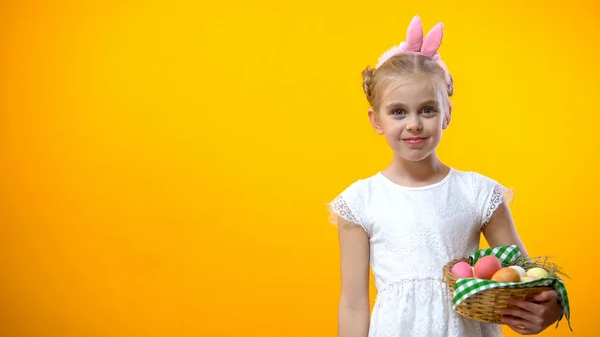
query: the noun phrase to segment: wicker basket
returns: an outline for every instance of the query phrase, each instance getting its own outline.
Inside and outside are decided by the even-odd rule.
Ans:
[[[519,298],[528,301],[533,301],[533,297],[538,294],[545,291],[554,289],[547,286],[534,286],[525,288],[497,288],[485,290],[469,297],[458,305],[455,310],[458,314],[471,319],[483,322],[501,324],[502,310],[506,308],[517,308],[507,303],[509,299]],[[454,294],[454,287],[458,277],[451,273],[451,268],[457,263],[463,261],[469,263],[469,259],[458,259],[450,262],[443,267],[443,281],[447,284],[452,297]]]

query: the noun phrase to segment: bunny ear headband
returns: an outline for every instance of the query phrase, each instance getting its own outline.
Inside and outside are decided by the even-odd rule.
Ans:
[[[418,53],[431,58],[437,62],[444,70],[446,74],[446,79],[450,82],[450,74],[445,64],[440,58],[440,54],[437,52],[441,44],[443,35],[443,25],[441,22],[435,25],[429,32],[425,38],[423,38],[423,31],[422,24],[418,15],[416,15],[412,20],[407,30],[406,42],[400,42],[400,45],[393,47],[381,55],[375,68],[375,70],[392,57],[402,53]]]

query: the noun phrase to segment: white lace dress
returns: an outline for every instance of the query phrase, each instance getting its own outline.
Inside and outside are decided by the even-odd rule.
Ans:
[[[480,174],[451,169],[448,175],[440,182],[424,187],[405,187],[392,182],[380,173],[352,184],[330,203],[333,224],[337,224],[337,216],[362,226],[370,238],[370,260],[378,295],[371,316],[369,337],[476,337],[503,336],[500,325],[482,323],[464,318],[453,311],[451,297],[442,279],[442,268],[450,260],[469,256],[479,248],[481,230],[501,202],[505,200],[506,189],[493,180]]]

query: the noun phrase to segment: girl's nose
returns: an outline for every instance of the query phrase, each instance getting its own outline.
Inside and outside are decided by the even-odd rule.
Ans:
[[[409,131],[413,132],[420,131],[422,128],[422,124],[419,118],[411,118],[408,122],[407,120],[406,129]]]

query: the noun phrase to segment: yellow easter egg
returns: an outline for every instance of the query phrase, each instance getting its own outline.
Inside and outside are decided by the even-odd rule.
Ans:
[[[547,271],[542,268],[537,267],[527,270],[526,275],[527,276],[532,276],[540,279],[543,278],[547,278],[549,275]]]

